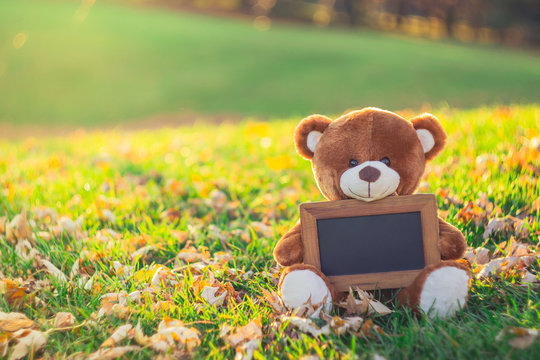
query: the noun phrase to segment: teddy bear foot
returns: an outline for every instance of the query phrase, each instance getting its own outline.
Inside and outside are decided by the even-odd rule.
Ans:
[[[332,310],[332,295],[328,282],[322,273],[312,266],[303,264],[298,264],[285,269],[280,279],[279,288],[282,301],[289,310],[297,311],[299,315],[306,315],[314,317],[319,316],[321,311],[328,313]]]
[[[419,308],[431,318],[439,317],[440,319],[451,317],[465,306],[469,287],[470,273],[469,269],[459,263],[452,261],[443,261],[442,263],[426,267],[419,275],[412,284],[400,293],[398,299],[400,302],[415,308]]]

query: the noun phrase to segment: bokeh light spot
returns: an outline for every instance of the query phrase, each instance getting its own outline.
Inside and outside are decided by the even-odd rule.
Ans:
[[[324,27],[329,25],[331,19],[331,15],[327,8],[320,8],[314,13],[313,17],[313,21],[316,25],[320,27]]]
[[[80,23],[84,21],[87,17],[89,15],[90,9],[94,4],[96,0],[82,0],[80,6],[77,10],[73,16],[74,21],[78,23]]]
[[[27,40],[27,36],[26,34],[21,32],[21,33],[16,34],[13,39],[13,45],[15,49],[17,49],[21,48],[25,44]]]
[[[265,149],[267,149],[271,146],[272,142],[272,138],[270,137],[263,137],[260,142],[261,147]]]
[[[269,17],[265,16],[257,16],[254,20],[253,25],[257,30],[261,31],[265,31],[269,29],[271,25],[271,20]]]

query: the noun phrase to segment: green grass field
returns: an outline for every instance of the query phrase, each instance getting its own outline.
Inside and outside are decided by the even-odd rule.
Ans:
[[[19,310],[32,320],[34,329],[50,334],[41,352],[45,358],[70,358],[95,352],[119,325],[140,323],[144,335],[151,336],[162,319],[177,319],[199,332],[200,345],[195,339],[189,348],[181,346],[184,338],[173,338],[183,355],[198,358],[233,358],[235,349],[219,335],[224,324],[236,327],[260,321],[261,329],[245,336],[256,341],[254,358],[298,358],[307,354],[324,358],[371,358],[376,354],[391,359],[528,359],[539,358],[540,344],[537,339],[521,350],[511,334],[496,338],[507,327],[539,328],[540,318],[538,283],[527,286],[522,277],[529,271],[529,281],[538,281],[538,258],[530,266],[502,264],[500,274],[473,280],[466,310],[448,321],[417,318],[399,307],[393,314],[368,316],[384,333],[363,332],[312,336],[279,321],[279,314],[264,297],[263,290],[275,291],[278,271],[270,253],[280,235],[297,221],[299,202],[321,200],[308,163],[295,155],[291,135],[298,118],[264,123],[243,122],[237,125],[183,127],[140,132],[76,132],[69,137],[0,141],[0,212],[5,215],[0,222],[0,314]],[[449,132],[449,146],[429,167],[420,191],[436,193],[442,217],[462,229],[471,248],[482,246],[492,251],[490,258],[503,257],[518,251],[537,254],[540,227],[539,150],[540,109],[539,105],[484,108],[465,111],[435,110]],[[133,333],[115,344],[119,346],[134,346],[128,358],[151,359],[159,354]],[[73,329],[60,333],[52,320],[60,312],[70,312],[74,317]],[[103,294],[142,291],[141,298],[114,305],[115,300],[102,300]],[[485,240],[482,235],[493,218],[504,218],[505,226]],[[224,296],[222,305],[211,305],[204,286],[215,288]],[[14,336],[0,320],[0,358],[7,341]],[[148,285],[156,272],[155,263],[164,266],[154,286]],[[66,279],[46,266],[46,259],[61,271]],[[473,262],[472,272],[478,275],[483,266]],[[28,225],[18,216],[26,208]],[[521,221],[524,227],[508,226]],[[33,236],[26,232],[30,226]]]
[[[467,107],[489,104],[504,104],[537,101],[540,93],[540,58],[537,54],[495,46],[469,45],[409,38],[364,30],[318,29],[311,27],[276,24],[268,31],[257,31],[249,20],[222,19],[149,8],[117,5],[99,1],[93,5],[84,21],[79,22],[84,16],[80,1],[51,1],[3,0],[0,4],[0,123],[25,124],[65,124],[76,125],[107,124],[165,114],[197,113],[215,115],[299,116],[315,112],[335,114],[354,107],[375,106],[394,109],[419,107],[428,102],[436,108],[447,103],[452,106]]]

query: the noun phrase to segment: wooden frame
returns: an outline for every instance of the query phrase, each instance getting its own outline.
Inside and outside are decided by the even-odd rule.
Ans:
[[[440,254],[438,246],[439,233],[436,200],[434,194],[419,194],[403,196],[392,196],[369,203],[354,199],[308,203],[300,204],[300,210],[302,233],[302,239],[304,250],[304,263],[309,264],[321,270],[317,224],[317,219],[345,218],[362,216],[392,214],[411,212],[420,212],[424,250],[425,266],[440,262]],[[376,289],[397,288],[407,286],[412,282],[422,270],[411,270],[332,276],[327,277],[337,291],[347,291],[350,286],[357,286],[366,290]]]

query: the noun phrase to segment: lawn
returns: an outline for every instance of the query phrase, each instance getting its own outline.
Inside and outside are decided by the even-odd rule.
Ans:
[[[463,111],[444,109],[435,111],[449,132],[449,147],[429,166],[420,191],[436,193],[442,217],[462,230],[475,254],[467,255],[475,275],[465,311],[446,321],[418,317],[389,303],[392,314],[362,314],[364,326],[338,335],[336,328],[319,336],[294,328],[292,319],[284,317],[274,298],[279,271],[270,254],[280,235],[296,222],[300,202],[322,200],[312,177],[309,163],[295,154],[291,137],[298,118],[267,123],[244,121],[237,125],[201,126],[134,132],[107,131],[74,133],[65,138],[34,138],[0,141],[0,212],[0,275],[0,316],[16,311],[27,315],[15,326],[34,329],[33,335],[48,333],[47,342],[40,351],[47,358],[81,357],[99,350],[94,359],[130,350],[129,358],[150,359],[160,354],[157,344],[194,358],[233,358],[237,347],[240,354],[252,348],[255,358],[296,358],[307,355],[325,358],[372,358],[375,354],[391,359],[431,358],[436,359],[531,359],[539,357],[540,343],[522,329],[537,329],[540,323],[537,254],[540,216],[538,177],[540,171],[539,138],[540,105],[487,107]],[[7,340],[17,336],[0,320],[0,358]],[[497,266],[482,263],[514,254]],[[123,325],[106,345],[99,348],[114,331]],[[333,314],[345,318],[351,314],[337,311]],[[483,237],[488,223],[493,231]],[[159,335],[174,330],[176,336]]]
[[[98,1],[86,11],[84,5],[92,1],[53,1],[5,0],[0,3],[0,123],[95,125],[173,114],[231,115],[273,117],[299,116],[315,112],[335,114],[352,107],[375,106],[394,109],[419,107],[427,103],[436,108],[442,106],[472,107],[487,104],[505,104],[537,101],[540,93],[540,58],[537,53],[495,46],[462,44],[448,41],[434,41],[379,33],[366,30],[322,29],[307,26],[275,23],[268,31],[256,30],[249,20],[223,19],[150,8],[114,4]]]

